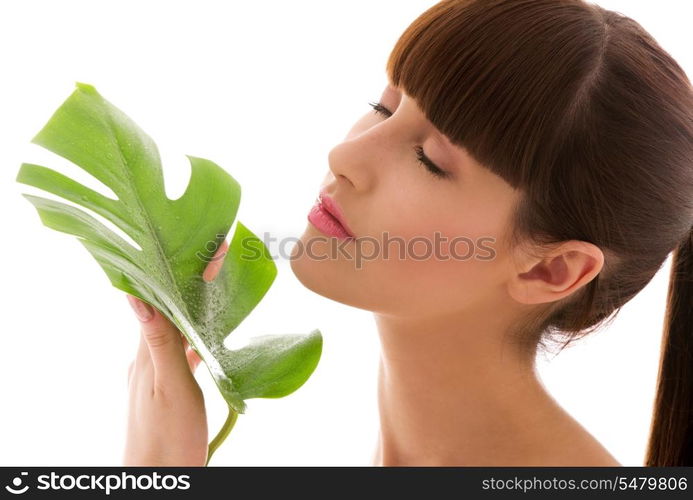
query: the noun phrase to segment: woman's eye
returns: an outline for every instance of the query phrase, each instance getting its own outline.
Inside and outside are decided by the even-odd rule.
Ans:
[[[374,102],[376,103],[369,103],[369,104],[374,110],[376,114],[381,114],[387,117],[393,116],[392,115],[392,113],[379,102]]]
[[[436,166],[425,154],[421,146],[416,146],[414,149],[419,163],[425,167],[430,173],[439,178],[446,178],[450,176],[450,174]],[[379,102],[368,103],[374,110],[376,114],[381,114],[389,118],[393,113],[386,108]]]
[[[439,178],[445,178],[449,177],[449,173],[441,169],[434,164],[425,154],[421,146],[415,146],[414,149],[420,164],[421,164],[426,168],[428,172]]]

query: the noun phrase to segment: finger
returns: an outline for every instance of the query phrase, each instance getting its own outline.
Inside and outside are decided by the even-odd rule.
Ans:
[[[152,362],[150,353],[146,341],[142,332],[140,331],[139,341],[137,354],[136,359],[136,366],[144,368],[152,368]]]
[[[137,352],[135,358],[130,364],[128,371],[128,387],[130,387],[133,381],[139,383],[150,379],[154,371],[150,353],[143,335],[140,331]]]
[[[140,320],[141,328],[141,339],[146,345],[156,378],[162,380],[168,380],[173,379],[189,371],[184,347],[181,338],[181,334],[177,327],[153,307],[132,296],[128,295],[128,299]],[[140,354],[143,364],[147,363],[146,354],[140,345]]]
[[[132,376],[135,381],[139,384],[144,384],[145,386],[149,386],[156,373],[155,372],[154,365],[150,351],[146,341],[144,332],[140,328],[139,345],[135,365]]]
[[[190,370],[194,373],[196,369],[201,362],[201,359],[197,353],[192,349],[188,349],[186,352],[186,356]]]
[[[181,333],[181,337],[184,349],[187,351],[190,347],[190,345],[186,337]]]
[[[182,335],[182,340],[188,362],[190,369],[193,373],[201,361],[201,359],[197,353],[190,345],[186,337]]]
[[[134,371],[135,367],[138,367],[142,374],[143,374],[150,370],[153,370],[153,366],[151,357],[147,343],[141,330],[140,331],[137,352],[132,370]],[[137,299],[128,295],[128,301],[134,309]]]
[[[224,259],[228,250],[228,243],[224,240],[220,245],[215,254],[210,261],[207,266],[203,274],[203,279],[206,281],[213,281],[223,265]]]

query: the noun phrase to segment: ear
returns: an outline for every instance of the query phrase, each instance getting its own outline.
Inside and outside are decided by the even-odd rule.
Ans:
[[[575,240],[571,240],[563,243],[546,254],[541,259],[525,256],[517,260],[521,263],[514,268],[512,277],[507,284],[510,295],[517,301],[524,304],[533,304],[553,302],[561,299],[573,293],[588,283],[601,271],[604,261],[604,256],[599,247],[587,242]]]

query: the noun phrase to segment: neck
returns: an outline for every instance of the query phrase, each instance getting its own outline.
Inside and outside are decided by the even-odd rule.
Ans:
[[[375,314],[381,343],[378,397],[380,420],[380,437],[374,460],[375,465],[454,465],[509,464],[521,462],[526,451],[536,445],[526,429],[535,429],[553,408],[552,400],[543,387],[535,371],[534,356],[524,355],[503,339],[507,324],[500,315],[489,312],[473,316],[459,315],[447,318],[405,318]]]

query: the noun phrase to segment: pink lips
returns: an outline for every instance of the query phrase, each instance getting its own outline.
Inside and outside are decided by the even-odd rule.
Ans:
[[[342,239],[347,239],[354,238],[354,234],[349,230],[342,213],[337,203],[333,200],[322,190],[316,203],[312,208],[308,216],[308,220],[321,231],[326,234],[332,236]]]

